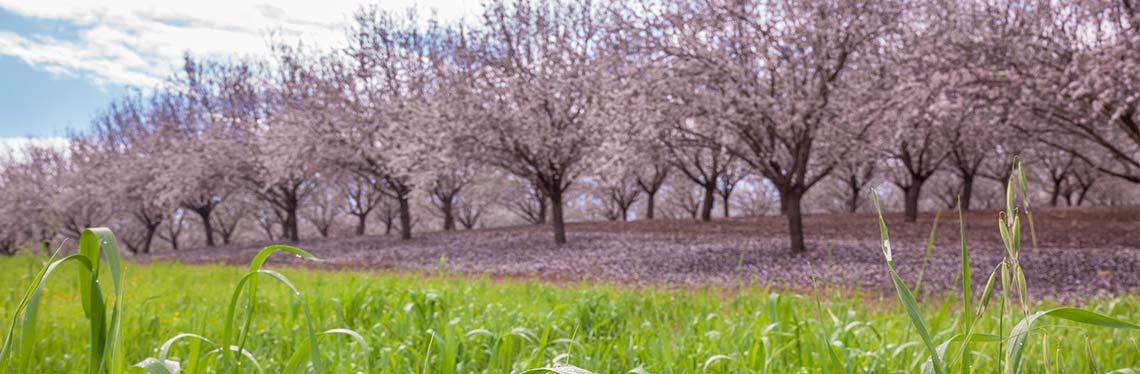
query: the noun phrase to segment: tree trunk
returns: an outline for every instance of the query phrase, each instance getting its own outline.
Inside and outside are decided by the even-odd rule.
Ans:
[[[356,236],[361,236],[365,235],[366,229],[366,224],[367,214],[359,214],[355,216],[359,219],[358,220],[355,232]]]
[[[646,219],[650,220],[654,220],[655,202],[655,197],[657,190],[652,192],[647,192],[646,211]]]
[[[803,253],[806,249],[804,241],[804,237],[801,205],[802,193],[790,192],[781,194],[782,200],[785,204],[786,209],[785,214],[787,216],[789,225],[790,249],[791,253],[796,254]]]
[[[723,213],[725,218],[731,217],[730,216],[730,196],[731,192],[727,192],[722,195],[723,205]]]
[[[1050,204],[1051,207],[1057,207],[1061,193],[1062,184],[1062,180],[1057,179],[1053,178],[1053,187],[1051,191]]]
[[[294,242],[299,241],[297,208],[296,204],[292,204],[287,210],[286,214],[286,218],[283,223],[283,233],[287,240]]]
[[[554,237],[555,243],[561,245],[567,242],[564,225],[562,191],[555,190],[550,192],[549,196],[551,204],[551,216],[552,226],[554,233]]]
[[[701,220],[706,222],[711,220],[712,212],[715,201],[715,184],[711,184],[707,186],[704,186],[705,188],[703,200],[701,208]]]
[[[201,217],[206,240],[206,244],[209,248],[215,246],[215,240],[214,229],[211,218],[212,217],[213,207],[209,205],[205,205],[201,206],[193,207],[189,208]]]
[[[153,240],[156,234],[158,227],[157,223],[154,225],[148,225],[146,229],[142,251],[144,253],[150,253]]]
[[[397,199],[399,203],[400,236],[402,240],[410,240],[412,236],[410,205],[409,200],[407,196],[402,196]]]
[[[904,188],[905,204],[905,218],[906,222],[916,222],[919,208],[919,205],[923,181],[912,179],[911,183]]]
[[[853,176],[848,181],[848,185],[850,188],[851,195],[847,203],[847,208],[849,213],[856,213],[859,206],[859,201],[861,193],[861,188]]]
[[[628,220],[628,214],[629,206],[624,206],[620,208],[622,217],[621,217],[623,222],[627,222]]]
[[[973,174],[964,174],[962,177],[962,188],[961,195],[959,198],[961,203],[961,207],[963,211],[970,211],[971,207],[972,193],[974,185],[975,177]]]
[[[543,225],[547,223],[547,214],[548,206],[546,197],[538,197],[539,206],[539,210],[538,215],[537,225]]]
[[[790,208],[790,203],[787,196],[785,192],[780,192],[780,211],[782,215],[788,215]]]
[[[448,231],[454,231],[456,228],[454,213],[454,208],[453,197],[450,196],[445,199],[441,199],[441,203],[442,203],[440,208],[443,214],[443,230]]]

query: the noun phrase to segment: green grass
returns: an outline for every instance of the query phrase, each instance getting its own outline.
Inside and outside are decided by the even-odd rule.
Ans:
[[[245,271],[234,267],[120,263],[115,237],[105,228],[84,231],[77,254],[43,259],[31,256],[0,259],[0,281],[11,287],[0,298],[0,321],[9,328],[0,347],[0,371],[18,373],[67,372],[122,373],[130,370],[155,374],[186,373],[542,373],[820,373],[1083,372],[1136,373],[1140,363],[1139,326],[1127,321],[1140,320],[1140,300],[1133,296],[1089,301],[1084,310],[1031,300],[1020,264],[1022,216],[1034,237],[1026,180],[1019,162],[1008,185],[1006,210],[997,218],[1006,256],[977,294],[970,283],[969,249],[962,229],[962,287],[921,303],[917,296],[935,238],[932,230],[918,275],[912,281],[896,271],[886,222],[879,213],[882,252],[897,298],[815,288],[809,297],[744,284],[736,289],[619,289],[607,284],[561,287],[537,282],[341,272],[317,272],[296,268],[278,272],[262,266],[275,251],[314,260],[308,252],[288,246],[269,246],[260,252]],[[59,275],[78,268],[78,287]],[[259,286],[258,278],[274,281]]]
[[[805,367],[809,372],[917,372],[928,356],[906,315],[892,298],[826,291],[818,311],[815,298],[750,287],[738,293],[712,289],[702,290],[619,289],[608,285],[562,287],[533,282],[319,271],[280,269],[302,293],[319,331],[341,327],[360,332],[370,349],[366,352],[349,336],[329,335],[320,339],[326,372],[436,373],[469,372],[510,373],[564,362],[598,373],[625,373],[638,367],[650,373],[751,372],[787,372]],[[147,265],[126,264],[122,349],[129,364],[154,356],[164,341],[182,332],[213,338],[223,336],[223,322],[234,287],[248,270],[229,266],[196,266],[162,263]],[[87,369],[89,332],[73,277],[49,278],[40,300],[38,334],[25,372],[79,372]],[[287,287],[264,282],[259,287],[246,348],[267,373],[282,372],[307,332],[303,310]],[[1085,373],[1091,365],[1085,353],[1088,339],[1097,368],[1140,367],[1139,333],[1041,320],[1033,328],[1048,326],[1049,356],[1055,372]],[[1,299],[0,320],[6,324],[43,259],[19,257],[0,259],[0,282],[10,285]],[[934,340],[956,335],[960,314],[954,301],[944,310],[941,298],[920,306]],[[1140,320],[1140,299],[1128,297],[1090,302],[1088,309],[1128,320]],[[1034,335],[1023,364],[1027,372],[1041,372],[1044,362],[1041,335]],[[977,352],[973,368],[978,372],[995,372],[996,364],[991,342]],[[172,346],[169,359],[184,360],[191,355],[193,340],[181,340]],[[980,332],[995,334],[999,323],[992,315],[976,323]]]

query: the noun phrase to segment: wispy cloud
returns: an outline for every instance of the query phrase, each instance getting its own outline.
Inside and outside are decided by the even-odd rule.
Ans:
[[[60,137],[25,138],[5,137],[0,137],[0,160],[10,157],[16,160],[23,160],[25,155],[24,150],[29,146],[44,147],[48,147],[62,150],[67,148],[69,144],[68,139]]]
[[[206,0],[190,2],[158,2],[147,0],[92,0],[88,1],[48,0],[18,1],[0,0],[0,9],[30,19],[68,22],[78,29],[76,35],[67,37],[39,34],[23,34],[0,27],[0,55],[13,56],[30,65],[58,75],[81,76],[100,84],[153,85],[171,73],[186,51],[197,56],[221,58],[264,54],[270,33],[283,40],[300,40],[309,45],[332,47],[344,42],[344,27],[355,10],[372,1],[362,0],[307,1],[279,1]],[[415,5],[426,12],[434,8],[442,19],[454,19],[473,16],[479,10],[479,0],[446,0],[424,1],[405,0],[374,2],[390,9],[400,9]]]

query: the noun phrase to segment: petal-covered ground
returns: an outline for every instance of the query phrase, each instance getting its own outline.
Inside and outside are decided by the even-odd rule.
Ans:
[[[449,272],[498,277],[539,278],[552,281],[606,281],[626,285],[737,285],[743,282],[801,289],[812,288],[812,272],[823,285],[884,291],[891,289],[879,243],[879,233],[875,216],[868,214],[816,215],[804,217],[809,251],[798,255],[788,253],[784,217],[737,218],[700,222],[675,220],[581,223],[568,226],[569,245],[556,246],[547,227],[518,227],[456,232],[426,232],[409,241],[383,236],[301,241],[298,245],[324,259],[323,267],[433,272],[445,269]],[[1101,295],[1119,295],[1140,290],[1140,208],[1114,208],[1041,210],[1033,215],[1037,242],[1036,250],[1028,233],[1024,235],[1021,259],[1032,298],[1085,298]],[[958,218],[955,212],[944,213],[939,224],[936,243],[923,283],[926,290],[937,293],[956,292],[961,264]],[[995,211],[968,213],[965,218],[974,281],[979,287],[1003,256]],[[895,261],[903,277],[911,281],[917,278],[934,214],[923,214],[917,223],[904,223],[901,215],[887,215]],[[147,256],[147,260],[176,259],[180,261],[246,263],[265,243],[196,249]]]

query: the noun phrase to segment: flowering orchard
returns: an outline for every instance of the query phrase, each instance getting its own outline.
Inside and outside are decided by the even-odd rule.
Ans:
[[[961,204],[964,209],[999,205],[1013,158],[1020,156],[1041,193],[1038,205],[1135,204],[1140,170],[1140,6],[1131,0],[940,2],[879,1],[687,0],[601,1],[581,0],[497,1],[485,3],[481,17],[448,24],[412,11],[391,12],[365,6],[352,15],[343,46],[326,50],[278,40],[263,59],[200,59],[190,51],[180,69],[157,87],[140,87],[111,102],[61,148],[29,147],[5,156],[0,169],[0,250],[6,253],[80,234],[85,227],[110,226],[135,253],[256,241],[393,232],[408,240],[418,232],[529,223],[549,226],[554,243],[565,243],[568,220],[711,219],[715,215],[784,214],[790,252],[805,252],[804,212],[866,210],[866,194],[872,189],[891,195],[884,202],[914,221],[920,211]]]

